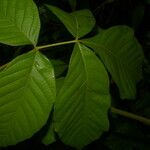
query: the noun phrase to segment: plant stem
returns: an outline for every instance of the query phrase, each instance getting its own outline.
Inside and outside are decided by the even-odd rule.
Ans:
[[[63,45],[67,44],[76,43],[79,41],[77,40],[72,40],[70,41],[60,42],[58,43],[50,44],[42,46],[38,46],[36,47],[38,50],[47,48],[57,46]]]
[[[35,50],[39,50],[51,47],[63,45],[74,43],[76,43],[80,41],[77,39],[74,40],[68,41],[56,43],[46,45],[34,47],[36,48],[34,49],[33,50],[37,49]],[[8,63],[5,64],[1,66],[0,65],[0,69],[2,69],[6,67]]]
[[[149,125],[150,125],[150,119],[140,116],[134,114],[129,112],[125,111],[112,107],[111,108],[111,112],[125,117],[136,120],[144,124]]]

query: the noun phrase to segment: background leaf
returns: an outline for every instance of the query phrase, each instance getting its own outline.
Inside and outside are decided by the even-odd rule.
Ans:
[[[150,4],[150,0],[144,0],[149,4]]]
[[[46,134],[42,140],[42,143],[46,145],[52,144],[52,143],[56,141],[55,132],[54,133],[54,128],[53,117],[52,120],[49,126],[49,128]],[[63,77],[56,79],[56,89],[57,93],[56,91],[57,95],[62,86],[64,82],[64,77]]]
[[[54,129],[53,122],[51,122],[50,126],[46,134],[42,140],[42,142],[44,145],[48,145],[51,144],[56,141],[55,136]]]
[[[100,61],[94,54],[91,50],[81,44],[76,44],[70,62],[69,69],[68,73],[63,85],[58,94],[57,99],[55,106],[54,117],[54,126],[56,131],[59,135],[63,142],[69,145],[79,148],[79,149],[88,144],[99,137],[104,131],[108,130],[109,124],[107,116],[107,112],[110,105],[109,85],[109,81],[107,73],[103,65]]]
[[[72,10],[75,11],[77,6],[77,0],[68,0],[68,1],[70,5]]]
[[[145,11],[145,9],[144,5],[138,5],[140,6],[136,6],[133,11],[132,16],[132,27],[135,29],[137,29],[141,23],[143,19]]]
[[[56,80],[56,86],[57,94],[58,94],[60,90],[63,85],[65,78],[66,77],[61,77],[57,79]]]
[[[55,75],[56,78],[60,76],[67,68],[67,64],[64,64],[66,63],[60,60],[51,59],[51,63],[52,63],[54,67]]]
[[[40,28],[40,22],[37,8],[33,1],[34,0],[0,0],[0,42],[6,44],[15,46],[17,45],[21,45],[32,44],[36,46]]]
[[[32,52],[22,55],[16,58],[11,62],[9,64],[0,74],[0,146],[4,146],[13,145],[30,137],[36,132],[45,124],[47,120],[53,104],[55,99],[55,91],[56,93],[55,84],[54,71],[52,66],[48,59],[39,52]]]
[[[108,70],[111,74],[113,79],[118,86],[120,92],[121,98],[127,98],[131,99],[135,98],[136,94],[136,85],[138,81],[142,78],[142,63],[144,59],[142,49],[140,45],[136,39],[132,30],[132,29],[126,26],[115,26],[103,31],[94,37],[84,40],[83,41],[84,44],[90,47],[95,50],[96,53],[98,53]]]
[[[48,9],[52,11],[60,20],[65,26],[72,35],[77,38],[81,38],[82,37],[88,33],[92,30],[95,24],[95,20],[94,17],[90,11],[91,10],[84,10],[76,11],[72,13],[70,13],[70,14],[54,6],[46,5]]]

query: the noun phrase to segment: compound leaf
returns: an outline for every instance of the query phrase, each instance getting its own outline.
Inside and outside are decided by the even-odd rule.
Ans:
[[[104,131],[108,130],[109,124],[107,114],[108,109],[110,106],[109,83],[108,75],[102,63],[101,62],[90,49],[81,44],[76,44],[70,61],[69,69],[68,73],[60,90],[57,96],[56,101],[54,113],[54,124],[55,130],[59,135],[63,142],[67,144],[78,148],[79,149],[88,144],[92,141],[98,138]]]
[[[53,105],[55,98],[56,93],[55,85],[54,70],[49,60],[39,52],[34,51],[24,54],[16,58],[11,62],[9,64],[0,74],[0,147],[3,146],[13,145],[30,137],[42,127],[46,122]]]
[[[92,15],[91,11],[87,10],[82,10],[76,11],[72,13],[68,13],[54,6],[46,5],[49,10],[50,10],[58,17],[68,30],[74,37],[78,38],[82,37],[88,33],[92,30],[95,24],[95,20],[93,14]]]
[[[95,51],[101,58],[108,70],[111,74],[113,79],[119,88],[121,98],[133,99],[136,95],[136,85],[138,81],[142,78],[142,63],[144,59],[144,57],[141,46],[140,45],[136,39],[132,30],[132,29],[126,26],[115,26],[103,31],[94,37],[87,39],[83,40],[83,43],[88,46],[95,50]]]
[[[33,1],[34,0],[0,0],[0,42],[6,44],[14,46],[32,44],[36,46],[40,28],[40,23],[38,11],[36,6]]]

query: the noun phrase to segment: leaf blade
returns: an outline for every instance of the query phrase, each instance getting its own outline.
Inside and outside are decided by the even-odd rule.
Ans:
[[[94,54],[93,52],[86,47],[79,44],[75,46],[71,59],[68,73],[63,85],[58,94],[55,106],[54,117],[54,126],[60,137],[63,141],[65,143],[80,149],[81,148],[88,144],[92,141],[98,138],[102,133],[104,131],[108,130],[109,125],[107,116],[107,112],[110,105],[109,82],[107,74],[102,64]]]
[[[35,4],[32,0],[1,0],[0,3],[0,42],[6,44],[10,45],[15,46],[23,45],[32,44],[35,46],[37,43],[38,38],[39,34],[40,26],[40,21],[37,8]]]
[[[0,146],[4,147],[9,145],[13,145],[30,137],[36,132],[45,124],[47,120],[55,99],[55,93],[56,89],[55,88],[54,71],[52,66],[48,59],[44,56],[38,52],[31,52],[18,57],[11,62],[9,64],[0,74],[0,136],[2,140],[0,140]]]
[[[54,6],[48,5],[46,5],[49,10],[56,15],[65,26],[72,35],[77,38],[81,38],[82,37],[88,33],[92,30],[95,24],[95,20],[94,17],[90,11],[85,9],[85,10],[76,11],[72,13],[70,13],[70,14]]]
[[[144,59],[144,55],[142,51],[142,49],[140,45],[134,36],[132,29],[126,26],[115,26],[113,27],[103,31],[94,37],[87,39],[83,40],[83,44],[84,44],[92,48],[101,58],[109,72],[110,72],[113,79],[117,85],[119,89],[121,98],[134,99],[136,95],[136,85],[138,81],[142,78],[142,68],[141,66]]]

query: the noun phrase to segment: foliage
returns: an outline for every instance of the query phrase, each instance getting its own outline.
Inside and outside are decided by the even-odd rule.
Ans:
[[[143,66],[146,60],[142,46],[138,40],[135,33],[139,26],[144,15],[145,7],[136,6],[132,14],[131,27],[124,25],[117,25],[104,29],[98,26],[99,22],[96,23],[96,19],[92,12],[89,8],[76,10],[81,3],[74,0],[63,0],[64,4],[70,5],[70,14],[55,5],[62,3],[45,2],[29,0],[0,0],[0,41],[3,52],[9,54],[9,62],[5,65],[1,65],[0,76],[0,147],[6,147],[15,145],[26,140],[33,140],[35,135],[36,142],[39,141],[51,147],[54,142],[61,141],[66,145],[80,149],[88,149],[87,145],[101,138],[102,147],[114,150],[121,149],[121,146],[129,144],[127,150],[136,148],[136,140],[130,141],[128,139],[124,140],[123,134],[130,137],[135,138],[134,135],[139,128],[134,128],[133,125],[138,123],[134,122],[130,125],[129,120],[126,121],[115,115],[118,114],[137,120],[146,124],[150,125],[150,120],[136,115],[125,112],[121,114],[119,110],[115,109],[110,109],[114,106],[126,109],[125,106],[131,103],[129,110],[136,114],[140,109],[147,108],[144,112],[138,114],[146,117],[149,112],[146,100],[150,97],[148,93],[139,95],[137,91],[137,84],[140,90],[144,86],[138,83],[141,81],[146,89],[145,82],[150,81],[148,77],[143,79]],[[116,2],[106,0],[95,12],[97,13],[99,10]],[[138,132],[137,138],[144,140],[143,131]],[[140,149],[147,149],[147,144],[139,143]],[[149,65],[147,61],[145,71],[149,75]],[[12,57],[9,49],[15,51]],[[109,117],[109,112],[116,113]],[[140,17],[135,16],[137,12]],[[135,98],[140,99],[135,102]],[[84,2],[85,6],[89,3]],[[143,98],[144,102],[139,101]],[[55,44],[49,44],[50,41]]]

